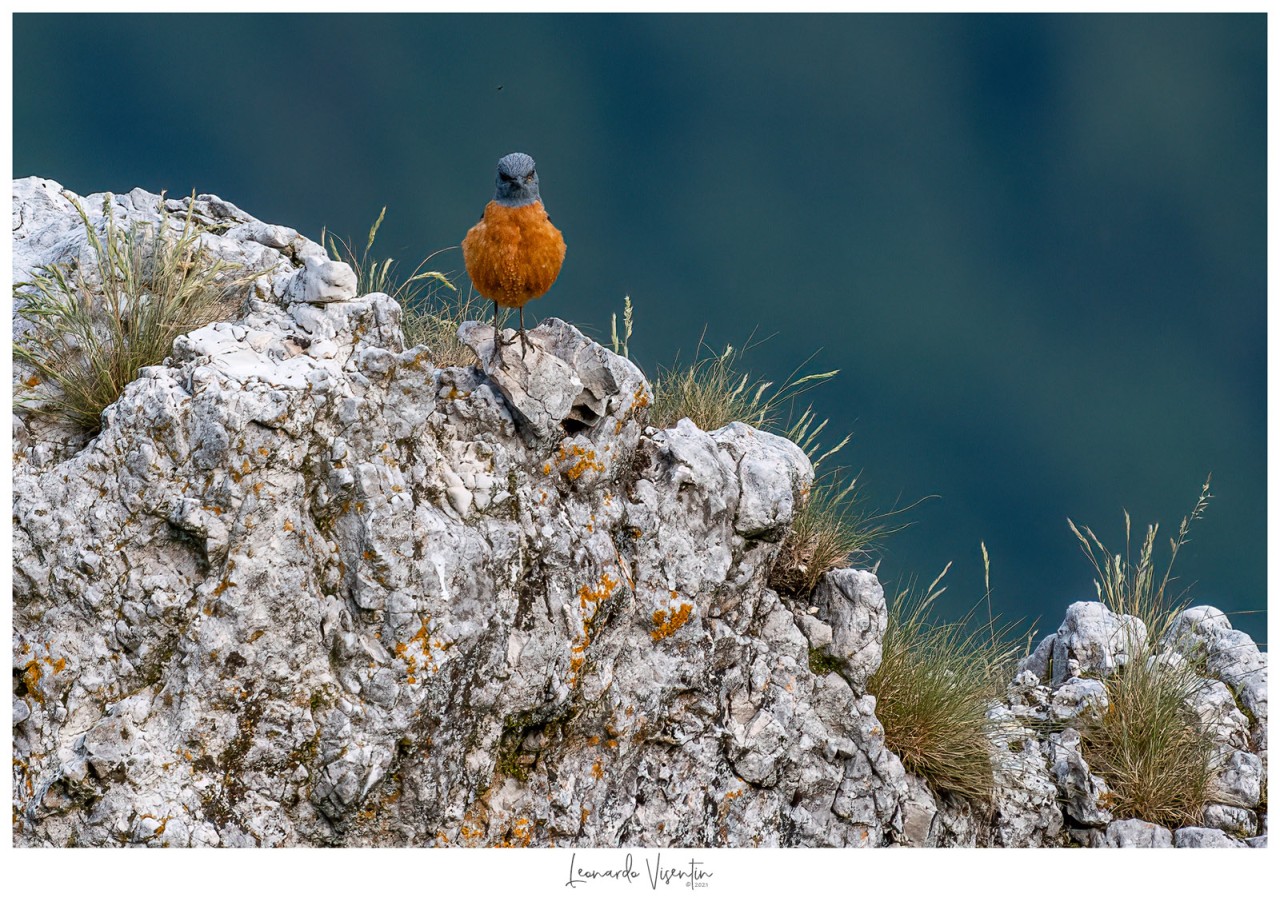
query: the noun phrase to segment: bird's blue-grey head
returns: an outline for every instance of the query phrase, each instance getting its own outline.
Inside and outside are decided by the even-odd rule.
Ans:
[[[496,181],[495,201],[502,205],[513,207],[523,206],[540,200],[539,183],[534,159],[526,154],[517,152],[506,155],[498,161]]]

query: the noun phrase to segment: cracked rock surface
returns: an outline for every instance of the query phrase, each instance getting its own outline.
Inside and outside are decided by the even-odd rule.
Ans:
[[[795,614],[765,583],[780,540],[814,476],[806,456],[790,442],[737,424],[706,434],[685,421],[665,431],[643,425],[652,392],[638,369],[553,318],[532,331],[527,356],[509,346],[495,368],[490,329],[469,325],[483,367],[437,368],[424,347],[404,348],[397,304],[384,295],[356,296],[342,270],[293,232],[262,224],[216,198],[200,197],[195,209],[219,225],[220,253],[234,259],[277,253],[279,265],[239,320],[209,325],[178,338],[167,362],[146,369],[103,415],[101,432],[80,449],[32,438],[15,460],[15,723],[17,840],[25,845],[882,844],[894,835],[904,771],[885,745],[872,700],[836,674],[814,674]],[[832,574],[820,610],[856,677],[875,667],[884,596],[871,574]],[[21,268],[84,257],[73,209],[51,181],[15,182]],[[159,197],[140,191],[110,201],[121,220],[154,220]]]
[[[106,200],[121,221],[158,222],[160,205],[208,225],[210,252],[265,270],[242,316],[181,335],[164,363],[145,368],[103,415],[101,433],[79,441],[24,414],[14,420],[14,842],[23,845],[671,846],[1110,845],[1265,845],[1265,657],[1211,608],[1186,615],[1176,650],[1210,658],[1194,710],[1224,745],[1223,797],[1195,831],[1110,819],[1069,725],[1106,709],[1099,678],[1125,659],[1134,628],[1080,602],[1016,677],[1006,702],[992,707],[996,791],[989,809],[935,791],[888,750],[867,680],[879,668],[886,615],[883,588],[871,571],[829,571],[811,596],[781,596],[767,586],[780,544],[814,481],[811,463],[794,443],[738,423],[707,433],[685,420],[665,430],[646,425],[652,390],[639,369],[553,317],[530,331],[527,350],[507,331],[496,354],[492,327],[468,322],[459,336],[478,353],[474,367],[437,367],[426,347],[405,347],[398,304],[383,294],[357,296],[350,270],[292,229],[264,223],[213,195],[173,201],[141,191],[83,198],[95,223]],[[79,216],[54,181],[14,181],[15,277],[42,265],[88,258]]]

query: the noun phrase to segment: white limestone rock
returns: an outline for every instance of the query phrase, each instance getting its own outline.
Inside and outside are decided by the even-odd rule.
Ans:
[[[1089,826],[1104,826],[1112,821],[1112,814],[1106,807],[1110,802],[1110,790],[1101,778],[1091,773],[1089,766],[1080,753],[1080,735],[1076,730],[1069,728],[1048,738],[1048,752],[1051,772],[1056,782],[1064,813],[1077,823]]]
[[[831,629],[831,642],[821,648],[826,655],[843,663],[843,672],[853,689],[864,690],[867,680],[878,670],[882,657],[882,641],[887,621],[887,611],[883,589],[875,576],[867,571],[846,569],[825,573],[810,598],[816,616]]]
[[[1140,819],[1132,818],[1110,822],[1106,828],[1102,847],[1113,848],[1173,848],[1173,833],[1167,828]]]
[[[1257,807],[1261,799],[1261,791],[1265,773],[1262,761],[1256,754],[1237,750],[1229,753],[1216,773],[1213,787],[1220,803],[1248,809]]]
[[[285,286],[283,297],[286,303],[305,303],[320,304],[346,301],[356,298],[357,286],[356,275],[348,263],[331,260],[321,255],[308,255],[303,260],[303,266]]]
[[[1205,827],[1184,827],[1174,831],[1174,848],[1240,848],[1249,847],[1243,842],[1233,838],[1218,829]]]
[[[1209,804],[1204,807],[1203,824],[1207,827],[1219,829],[1237,838],[1249,838],[1258,835],[1258,817],[1253,811],[1224,804]]]
[[[1088,601],[1070,604],[1052,643],[1052,669],[1047,679],[1055,688],[1070,677],[1087,674],[1103,679],[1119,666],[1134,658],[1147,636],[1145,625],[1136,617],[1115,614],[1100,602]],[[1079,670],[1072,671],[1068,666],[1071,661],[1078,662]],[[1047,677],[1037,673],[1043,682]]]
[[[1109,705],[1106,689],[1100,680],[1072,677],[1066,681],[1053,692],[1049,706],[1050,717],[1056,722],[1066,725],[1072,725],[1097,719],[1106,712]]]
[[[1182,611],[1174,620],[1166,638],[1170,645],[1189,658],[1202,664],[1211,677],[1221,681],[1231,688],[1240,707],[1249,717],[1252,750],[1260,752],[1267,748],[1267,666],[1265,653],[1261,652],[1248,634],[1233,629],[1226,614],[1211,606],[1195,606]]]

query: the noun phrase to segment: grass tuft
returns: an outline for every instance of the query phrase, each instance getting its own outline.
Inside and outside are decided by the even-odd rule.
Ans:
[[[807,390],[834,377],[839,371],[816,373],[797,377],[798,370],[781,386],[776,387],[772,381],[753,378],[737,369],[741,352],[730,345],[717,355],[702,356],[689,365],[662,369],[654,386],[654,400],[648,423],[659,428],[670,427],[687,417],[699,428],[709,432],[734,422],[741,422],[760,429],[776,429],[783,410]]]
[[[32,326],[14,345],[15,359],[32,370],[16,403],[27,411],[52,416],[92,434],[99,430],[101,412],[119,397],[141,368],[164,361],[176,336],[239,313],[255,280],[264,273],[211,256],[199,243],[204,230],[189,216],[176,234],[162,205],[159,228],[135,222],[124,230],[116,224],[109,194],[103,204],[105,234],[99,235],[77,199],[69,197],[80,216],[96,261],[90,266],[54,264],[34,272],[30,281],[14,285],[19,315]]]
[[[423,259],[406,279],[400,279],[397,273],[398,265],[394,258],[379,259],[371,255],[378,231],[386,215],[385,205],[368,233],[363,249],[357,254],[348,241],[328,235],[328,249],[334,258],[351,266],[357,277],[357,294],[382,293],[390,296],[400,304],[402,312],[401,326],[407,347],[426,345],[435,365],[442,367],[471,365],[475,359],[474,351],[458,339],[457,330],[464,321],[480,319],[487,311],[487,302],[472,292],[464,298],[447,273],[427,268],[429,261],[444,250],[439,250]]]
[[[939,585],[949,566],[922,592],[909,587],[890,601],[881,666],[868,682],[868,692],[877,698],[876,713],[885,731],[886,745],[899,757],[907,770],[924,778],[935,788],[983,803],[990,801],[994,784],[992,740],[1001,724],[988,718],[988,709],[1002,698],[1023,646],[1009,638],[1011,628],[975,627],[973,609],[958,622],[935,622],[931,607],[945,589]]]
[[[841,470],[837,469],[816,479],[807,501],[796,513],[774,564],[769,583],[770,588],[784,595],[805,596],[810,594],[827,571],[849,566],[853,561],[866,555],[885,536],[902,528],[886,524],[886,516],[867,512],[859,494],[857,477],[845,479]]]
[[[1172,828],[1200,823],[1204,804],[1213,800],[1216,765],[1212,738],[1202,730],[1189,702],[1201,684],[1201,676],[1191,662],[1165,653],[1167,634],[1174,617],[1190,603],[1184,594],[1171,595],[1172,568],[1180,549],[1189,539],[1190,524],[1202,517],[1212,496],[1207,478],[1192,512],[1183,518],[1176,537],[1170,539],[1170,557],[1162,575],[1157,578],[1154,554],[1158,525],[1148,526],[1135,563],[1130,554],[1131,521],[1125,512],[1125,552],[1112,554],[1091,530],[1068,522],[1095,571],[1098,596],[1113,612],[1137,616],[1147,626],[1147,640],[1129,661],[1105,680],[1109,702],[1107,713],[1081,731],[1085,758],[1115,793],[1114,813],[1119,817],[1137,817]]]

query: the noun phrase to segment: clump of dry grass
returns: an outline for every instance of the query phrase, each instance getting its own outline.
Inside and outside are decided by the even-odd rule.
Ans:
[[[798,510],[784,539],[770,575],[769,586],[783,595],[804,596],[810,594],[827,571],[847,566],[854,560],[864,555],[885,536],[899,528],[888,525],[885,516],[867,512],[858,491],[857,477],[845,478],[842,470],[837,469],[816,479],[805,504]]]
[[[797,377],[795,373],[778,388],[770,381],[739,372],[740,351],[729,345],[718,355],[701,355],[691,364],[661,370],[654,386],[654,399],[648,423],[660,428],[672,427],[685,417],[703,431],[712,431],[733,422],[741,422],[762,429],[775,429],[783,410],[808,389],[835,376],[839,371],[816,373]]]
[[[868,682],[868,692],[877,697],[876,714],[884,728],[886,745],[899,756],[906,770],[923,777],[935,788],[984,803],[990,799],[994,785],[992,740],[1001,724],[988,718],[989,707],[1002,698],[1023,646],[1009,637],[1010,628],[997,628],[990,619],[987,627],[975,626],[973,610],[957,622],[934,621],[931,607],[946,588],[939,585],[950,564],[926,590],[903,589],[890,603],[881,665]]]
[[[1202,682],[1193,664],[1165,653],[1165,639],[1175,616],[1189,604],[1184,594],[1171,595],[1172,569],[1180,548],[1188,541],[1190,525],[1202,516],[1211,498],[1208,478],[1191,513],[1182,519],[1176,538],[1170,539],[1170,557],[1162,575],[1157,578],[1154,554],[1158,525],[1148,526],[1135,563],[1130,556],[1130,518],[1125,512],[1125,554],[1111,554],[1092,530],[1069,523],[1096,572],[1098,596],[1113,612],[1137,616],[1147,626],[1148,636],[1129,661],[1105,680],[1109,703],[1106,713],[1082,730],[1083,752],[1093,771],[1104,778],[1115,794],[1114,813],[1119,817],[1137,817],[1173,828],[1199,823],[1205,803],[1212,801],[1215,772],[1214,747],[1210,736],[1202,731],[1189,701]]]
[[[32,369],[17,403],[28,411],[57,417],[91,434],[99,430],[101,412],[119,397],[141,368],[164,361],[176,336],[239,313],[255,281],[263,273],[211,256],[199,243],[203,230],[189,214],[176,235],[162,206],[159,228],[136,223],[123,230],[115,221],[109,194],[103,205],[106,234],[99,236],[78,200],[70,198],[81,219],[96,261],[91,268],[56,263],[34,273],[31,280],[16,285],[17,313],[32,326],[14,345],[14,359]]]
[[[378,231],[385,217],[387,207],[383,207],[367,236],[363,250],[358,255],[347,241],[328,235],[328,246],[333,257],[350,265],[357,275],[357,294],[385,293],[400,303],[402,314],[401,326],[407,346],[427,346],[435,364],[441,367],[467,365],[475,360],[474,352],[457,338],[458,327],[465,321],[480,319],[487,310],[485,301],[471,292],[464,298],[447,273],[426,268],[430,260],[445,250],[440,250],[424,258],[409,276],[401,280],[397,274],[398,265],[393,258],[377,259],[371,255]]]
[[[476,360],[475,352],[457,337],[458,328],[466,321],[483,320],[491,313],[491,303],[469,290],[466,296],[451,285],[447,287],[440,285],[428,289],[424,295],[402,304],[402,328],[407,346],[426,345],[430,351],[433,362],[440,367],[472,365]]]

